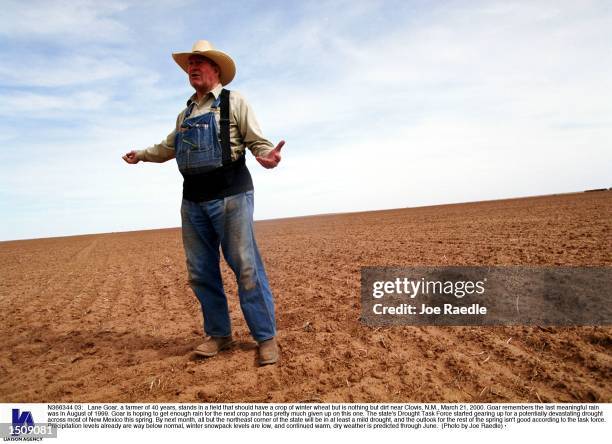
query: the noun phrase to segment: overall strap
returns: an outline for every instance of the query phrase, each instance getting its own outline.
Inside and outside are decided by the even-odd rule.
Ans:
[[[220,96],[221,101],[220,112],[220,134],[221,140],[220,140],[222,151],[222,163],[224,166],[231,163],[230,129],[230,90],[222,89]]]
[[[183,121],[187,120],[190,116],[192,112],[195,105],[195,102],[193,102],[189,105],[188,106],[183,118]]]

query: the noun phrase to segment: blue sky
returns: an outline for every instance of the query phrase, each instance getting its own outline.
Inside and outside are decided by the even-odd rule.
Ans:
[[[610,2],[380,1],[152,1],[148,2],[32,1],[4,1],[0,22],[0,138],[4,160],[0,165],[1,240],[180,226],[181,177],[175,163],[126,165],[119,157],[125,152],[158,143],[168,134],[191,91],[185,75],[171,59],[172,52],[189,50],[195,40],[206,39],[235,58],[238,74],[229,87],[241,91],[252,104],[265,135],[274,143],[286,139],[282,163],[276,170],[264,170],[248,155],[256,189],[256,219],[425,205],[575,191],[611,186],[612,156],[612,53],[612,14]]]

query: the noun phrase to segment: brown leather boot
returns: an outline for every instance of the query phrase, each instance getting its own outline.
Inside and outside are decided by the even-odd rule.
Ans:
[[[272,338],[270,339],[259,343],[259,365],[273,364],[277,362],[279,358],[279,352],[276,340],[276,338]]]
[[[208,336],[205,341],[194,350],[195,354],[200,356],[207,357],[211,357],[216,355],[219,351],[227,349],[231,347],[234,343],[232,336],[224,337],[214,337]]]

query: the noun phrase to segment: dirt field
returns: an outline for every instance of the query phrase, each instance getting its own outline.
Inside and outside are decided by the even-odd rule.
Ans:
[[[202,341],[202,319],[199,305],[188,286],[179,229],[54,238],[0,243],[0,402],[396,402],[612,402],[612,327],[550,328],[526,327],[395,327],[374,329],[360,324],[360,270],[361,266],[558,264],[612,266],[612,191],[608,191],[353,214],[320,216],[259,222],[255,228],[276,300],[282,359],[276,366],[257,367],[255,347],[239,309],[233,275],[223,266],[238,346],[211,359],[196,359],[190,351]]]

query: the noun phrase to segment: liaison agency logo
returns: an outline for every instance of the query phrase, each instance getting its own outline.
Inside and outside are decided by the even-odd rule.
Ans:
[[[57,428],[53,425],[46,423],[36,422],[32,407],[13,407],[10,408],[10,418],[11,422],[4,422],[0,423],[0,436],[3,441],[15,441],[19,442],[28,441],[41,441],[45,438],[57,438]],[[6,418],[4,411],[2,417]]]

